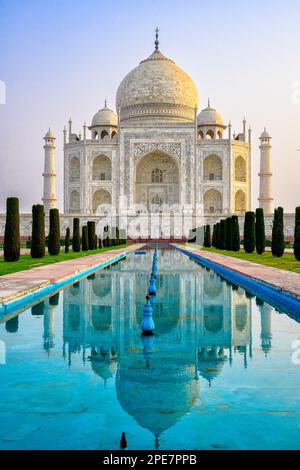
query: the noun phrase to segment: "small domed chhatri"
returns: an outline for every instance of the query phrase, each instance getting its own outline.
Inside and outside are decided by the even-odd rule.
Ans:
[[[224,124],[222,118],[218,112],[210,106],[210,101],[209,99],[207,108],[203,109],[199,114],[197,118],[197,121],[198,125],[205,125],[209,126],[211,125],[224,126],[225,129],[227,127]]]
[[[195,117],[195,108],[198,108],[198,93],[195,85],[192,79],[170,59],[163,55],[158,48],[158,39],[156,39],[155,46],[155,50],[148,58],[144,60],[135,68],[126,75],[118,88],[116,100],[116,108],[120,110],[120,121],[131,119],[149,119],[184,121],[194,121]]]
[[[93,118],[92,121],[91,127],[98,126],[117,126],[118,122],[118,119],[116,114],[114,111],[107,107],[107,103],[105,100],[105,106],[96,113]]]

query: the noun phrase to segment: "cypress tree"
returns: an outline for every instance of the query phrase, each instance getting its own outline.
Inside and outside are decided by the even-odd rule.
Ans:
[[[93,221],[89,221],[87,222],[88,238],[88,249],[90,250],[94,250],[95,242],[95,222]]]
[[[278,257],[282,257],[284,253],[284,229],[283,216],[284,212],[282,207],[278,207],[274,212],[274,218],[272,232],[272,248],[271,246],[273,256]]]
[[[102,249],[102,240],[100,236],[99,239],[99,249]]]
[[[255,248],[255,213],[251,211],[249,211],[245,213],[244,229],[244,249],[246,253],[253,253],[253,252]]]
[[[70,240],[70,228],[68,227],[66,228],[65,241],[65,253],[68,253],[69,252]]]
[[[48,248],[48,253],[51,255],[58,255],[60,252],[60,229],[59,210],[55,208],[51,208],[49,212],[49,227]]]
[[[106,247],[112,247],[112,242],[109,236],[107,236],[106,243]]]
[[[45,221],[44,206],[39,204],[38,204],[32,206],[32,233],[31,256],[33,258],[42,258],[45,254]]]
[[[297,261],[300,261],[300,207],[298,207],[296,208],[295,219],[295,224],[294,243],[294,254]]]
[[[85,224],[83,227],[82,225],[82,251],[87,251],[89,250],[88,233],[88,228]]]
[[[232,251],[236,251],[236,252],[240,251],[240,232],[238,216],[232,216]]]
[[[20,256],[20,227],[19,204],[19,198],[7,198],[6,205],[6,219],[4,239],[4,260],[7,262],[11,262],[19,260]]]
[[[116,245],[120,245],[120,236],[119,227],[116,227]]]
[[[219,221],[216,225],[216,248],[219,249],[220,249],[221,243],[221,236],[220,223]]]
[[[73,221],[73,229],[72,246],[73,252],[80,252],[80,223],[79,218],[74,218]]]
[[[232,219],[231,217],[227,217],[225,221],[226,229],[225,234],[226,232],[225,245],[225,249],[228,251],[232,251],[232,240],[233,234]]]
[[[215,249],[216,247],[216,236],[217,224],[214,224],[213,229],[212,241],[212,245]]]
[[[224,250],[226,249],[226,222],[223,218],[220,222],[220,244],[219,249]]]
[[[207,248],[211,247],[211,231],[210,226],[209,224],[205,226],[204,241],[204,247],[208,247]]]
[[[98,238],[97,234],[95,234],[94,249],[95,251],[98,247]]]
[[[256,250],[257,254],[262,255],[265,251],[266,240],[265,237],[265,229],[264,216],[264,212],[262,208],[257,208],[256,211]]]

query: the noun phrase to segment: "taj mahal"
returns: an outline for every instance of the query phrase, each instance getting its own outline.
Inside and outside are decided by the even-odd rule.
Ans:
[[[94,115],[89,126],[84,122],[82,132],[74,133],[71,117],[64,131],[64,212],[61,216],[62,234],[67,226],[71,226],[73,217],[79,217],[82,224],[91,219],[98,222],[108,216],[123,217],[130,221],[136,217],[145,218],[144,237],[157,238],[161,237],[161,224],[166,214],[189,218],[190,222],[185,231],[197,226],[199,219],[212,224],[231,214],[242,216],[251,208],[251,127],[247,128],[245,118],[241,124],[240,132],[234,132],[231,123],[226,124],[211,102],[198,113],[199,103],[197,88],[191,77],[160,51],[157,28],[154,52],[126,75],[119,85],[116,95],[116,112],[109,108],[107,103]],[[267,232],[271,230],[273,208],[271,158],[271,137],[265,128],[260,138],[260,163],[258,205],[265,210]],[[45,158],[43,203],[47,217],[49,209],[57,206],[55,159],[55,134],[49,129],[44,138],[44,154]],[[31,214],[21,216],[22,235],[30,235]],[[149,215],[157,218],[157,232],[150,234]],[[292,219],[286,223],[286,230],[292,230]],[[168,228],[172,236],[172,222]],[[122,221],[118,221],[117,226],[122,226]]]

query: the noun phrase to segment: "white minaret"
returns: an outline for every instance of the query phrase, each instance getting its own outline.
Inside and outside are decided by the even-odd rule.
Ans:
[[[49,209],[56,207],[57,200],[56,193],[56,184],[55,161],[55,137],[50,128],[44,138],[45,142],[44,148],[45,152],[44,171],[43,175],[44,181],[43,198],[42,198],[45,210],[45,214],[48,215]]]
[[[271,159],[271,137],[265,128],[263,133],[261,134],[260,141],[261,141],[260,148],[261,154],[259,179],[260,177],[259,202],[259,207],[263,209],[265,214],[271,214],[273,211],[272,184]]]

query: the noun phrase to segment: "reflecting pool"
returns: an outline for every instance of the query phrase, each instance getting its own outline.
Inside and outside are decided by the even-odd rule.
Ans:
[[[125,432],[129,449],[300,449],[300,366],[293,355],[293,343],[300,338],[300,324],[285,314],[277,312],[270,305],[225,281],[212,271],[208,270],[178,251],[167,248],[158,249],[157,296],[152,299],[155,336],[141,337],[140,325],[152,265],[153,249],[146,248],[144,252],[130,254],[127,258],[67,288],[63,291],[0,324],[0,338],[6,349],[6,363],[0,365],[0,449],[118,449],[122,432]]]

